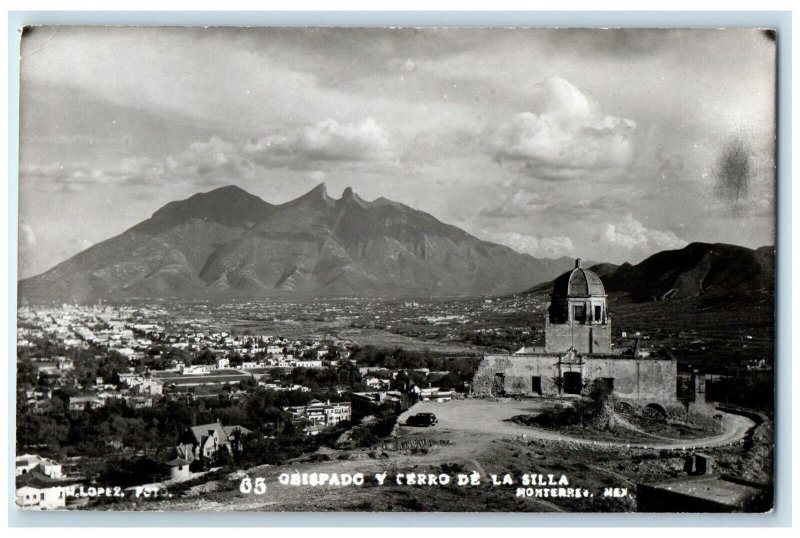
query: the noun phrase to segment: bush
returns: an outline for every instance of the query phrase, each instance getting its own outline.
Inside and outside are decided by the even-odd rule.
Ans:
[[[112,460],[106,463],[106,467],[99,478],[99,482],[111,484],[125,488],[132,486],[162,481],[169,475],[169,468],[161,462],[159,462],[146,457],[134,460],[133,462],[122,460]]]

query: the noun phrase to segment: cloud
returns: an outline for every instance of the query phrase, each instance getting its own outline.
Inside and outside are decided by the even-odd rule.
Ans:
[[[208,141],[194,141],[186,150],[162,159],[143,157],[129,157],[119,160],[113,167],[97,168],[81,162],[67,165],[59,163],[43,165],[34,163],[22,167],[23,175],[36,177],[48,181],[62,191],[80,191],[93,184],[138,185],[160,185],[185,181],[200,185],[254,178],[267,169],[285,167],[301,169],[328,161],[353,163],[389,159],[393,157],[388,132],[370,117],[361,122],[341,124],[335,120],[329,119],[305,126],[288,133],[272,134],[242,143],[232,142],[213,135]],[[311,168],[313,177],[326,174],[317,168]]]
[[[315,183],[319,183],[325,181],[328,177],[325,171],[318,170],[314,170],[308,176],[311,181]]]
[[[594,237],[594,241],[617,251],[622,250],[634,255],[643,255],[664,250],[684,248],[688,243],[678,237],[671,231],[662,231],[647,228],[631,214],[627,214],[622,220],[615,223],[606,223],[601,232]]]
[[[635,186],[615,184],[609,188],[607,183],[592,184],[588,182],[581,185],[580,192],[556,183],[539,185],[536,192],[529,192],[530,186],[522,186],[518,180],[513,186],[518,189],[512,192],[509,188],[508,195],[499,190],[497,195],[490,198],[491,204],[479,209],[478,216],[482,219],[492,220],[515,219],[524,220],[534,226],[548,225],[552,227],[563,227],[582,222],[602,222],[630,212],[648,198],[651,192]]]
[[[481,235],[491,241],[508,246],[519,252],[529,254],[535,257],[546,257],[555,258],[574,253],[575,249],[571,239],[565,236],[544,237],[540,236],[536,237],[514,232],[490,232],[483,230]]]
[[[211,183],[221,180],[234,180],[254,177],[257,168],[256,164],[244,154],[240,146],[213,135],[207,142],[195,142],[185,151],[177,155],[167,157],[164,164],[166,173],[170,178],[191,180],[201,183]]]
[[[122,158],[115,166],[106,168],[96,168],[84,163],[74,163],[65,165],[60,163],[42,165],[38,164],[31,164],[22,166],[20,171],[22,176],[41,179],[51,184],[57,191],[74,192],[83,191],[87,186],[101,184],[114,185],[144,185],[161,183],[164,179],[165,173],[164,163],[160,160],[144,157]]]
[[[533,111],[519,113],[498,129],[493,138],[493,145],[496,159],[523,163],[527,174],[542,179],[563,179],[585,177],[597,172],[623,169],[630,163],[633,153],[632,136],[637,124],[632,120],[604,114],[596,101],[563,78],[550,77],[534,87],[532,107]]]
[[[543,196],[538,193],[528,193],[523,190],[517,190],[510,196],[506,196],[498,203],[492,206],[482,208],[479,213],[480,217],[495,219],[518,218],[528,218],[535,215],[544,208],[549,206],[550,202],[543,200]]]
[[[372,118],[368,117],[360,123],[340,123],[334,119],[327,119],[288,133],[273,134],[262,138],[250,140],[244,147],[245,153],[263,162],[271,162],[276,158],[290,158],[314,160],[345,160],[349,161],[372,160],[381,160],[391,157],[389,133]]]
[[[88,239],[85,238],[77,240],[77,245],[81,251],[85,250],[89,248],[94,245],[94,244],[95,243]]]
[[[36,235],[32,227],[23,222],[20,222],[20,227],[21,237],[23,245],[30,246],[35,245],[36,241]]]

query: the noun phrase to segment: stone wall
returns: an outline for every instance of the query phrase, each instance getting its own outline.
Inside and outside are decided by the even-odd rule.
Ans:
[[[658,404],[670,413],[680,404],[676,397],[677,377],[677,364],[675,360],[661,359],[635,359],[631,358],[578,356],[573,362],[563,361],[560,354],[538,354],[534,355],[486,355],[478,368],[472,382],[473,394],[477,396],[496,396],[501,395],[497,389],[501,381],[505,395],[533,395],[534,378],[538,378],[542,396],[556,397],[561,393],[563,375],[568,372],[580,373],[584,391],[596,378],[613,378],[613,393],[616,398],[638,405]],[[503,376],[498,380],[498,373]]]
[[[532,395],[532,378],[536,376],[541,378],[542,396],[558,396],[558,386],[554,378],[558,377],[558,371],[551,366],[559,361],[559,355],[550,355],[536,356],[538,360],[530,360],[527,355],[523,357],[506,355],[487,355],[480,364],[473,378],[472,386],[473,394],[480,396],[493,396],[498,395],[493,390],[497,374],[502,374],[504,379],[505,395]]]
[[[583,324],[579,323],[569,324],[551,324],[546,317],[545,332],[546,352],[551,353],[564,353],[572,347],[579,353],[611,353],[611,325],[610,321],[606,324]]]
[[[617,398],[643,404],[656,403],[667,409],[679,404],[676,394],[677,386],[677,362],[669,359],[641,359],[610,357],[586,357],[584,368],[584,381],[590,383],[597,378],[614,378],[614,394]]]

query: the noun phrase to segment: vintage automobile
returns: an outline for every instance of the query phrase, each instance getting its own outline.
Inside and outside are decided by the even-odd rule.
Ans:
[[[415,426],[427,427],[432,426],[438,422],[436,416],[432,413],[419,413],[409,417],[406,421],[406,425]]]

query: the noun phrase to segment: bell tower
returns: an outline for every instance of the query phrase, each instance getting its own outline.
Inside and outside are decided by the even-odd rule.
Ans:
[[[607,309],[607,295],[601,280],[595,273],[588,269],[584,269],[580,258],[577,258],[574,269],[561,275],[555,280],[549,309],[545,321],[545,348],[548,353],[561,353],[571,349],[579,353],[606,354],[611,353],[611,324]]]

